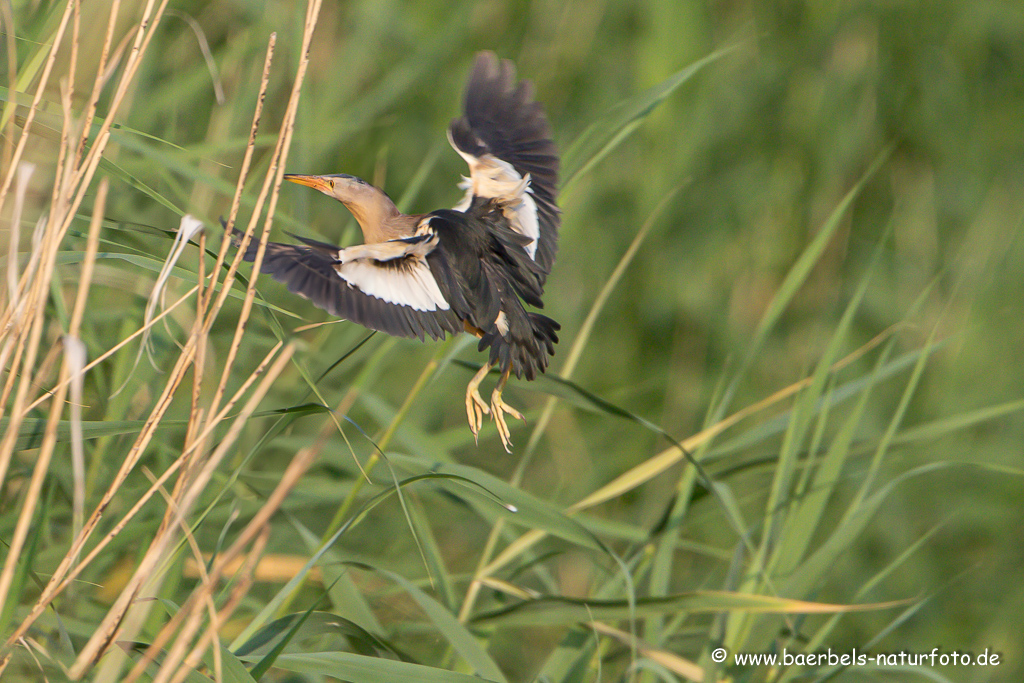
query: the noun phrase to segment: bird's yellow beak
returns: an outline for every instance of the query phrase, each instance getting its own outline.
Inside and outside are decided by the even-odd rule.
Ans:
[[[282,177],[288,181],[309,187],[325,193],[329,194],[332,188],[331,182],[325,176],[293,174],[286,174]]]

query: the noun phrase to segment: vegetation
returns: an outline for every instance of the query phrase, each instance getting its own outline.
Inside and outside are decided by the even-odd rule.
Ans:
[[[78,3],[73,0],[2,5],[4,82],[0,95],[0,292],[0,664],[3,681],[582,681],[1019,680],[1024,671],[1021,631],[1022,367],[1024,8],[1018,3],[563,1],[454,3],[228,1]],[[527,424],[514,426],[515,455],[506,456],[490,424],[476,446],[464,420],[463,388],[482,357],[467,338],[431,344],[391,339],[333,319],[249,270],[222,241],[221,215],[258,238],[287,231],[347,244],[358,238],[353,219],[322,195],[279,183],[282,172],[351,172],[386,188],[407,211],[453,205],[462,162],[443,139],[475,51],[495,49],[534,81],[563,151],[563,234],[544,310],[562,323],[562,341],[547,377],[510,385],[507,397],[527,410]],[[734,653],[849,653],[998,653],[998,665],[737,665]]]

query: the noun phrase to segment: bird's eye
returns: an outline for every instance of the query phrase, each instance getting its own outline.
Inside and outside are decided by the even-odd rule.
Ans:
[[[333,190],[335,186],[335,182],[334,179],[331,179],[329,180],[330,186]]]

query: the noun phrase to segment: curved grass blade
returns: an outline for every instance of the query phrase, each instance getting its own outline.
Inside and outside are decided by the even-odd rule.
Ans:
[[[125,421],[85,421],[81,423],[83,440],[90,440],[108,436],[115,436],[138,433],[146,422],[141,420],[129,420]],[[19,428],[19,432],[13,450],[22,451],[39,447],[41,442],[47,418],[26,418]],[[70,442],[72,437],[72,424],[70,420],[60,420],[57,425],[57,443]],[[156,426],[157,431],[187,426],[187,421],[167,419]],[[0,432],[5,431],[9,423],[9,418],[0,418]]]
[[[243,663],[233,654],[221,645],[219,645],[221,667],[220,672],[222,676],[217,683],[256,683],[258,679],[254,678],[245,667]],[[214,662],[213,651],[209,650],[203,658],[208,670],[215,671]]]
[[[430,470],[430,474],[418,474],[415,478],[438,478],[442,481],[469,482],[473,484],[472,491],[477,487],[488,492],[504,506],[510,506],[515,510],[506,513],[507,520],[534,529],[541,529],[570,542],[589,549],[603,551],[605,547],[593,534],[577,521],[567,516],[555,506],[474,467],[456,464],[443,464],[420,457],[395,454],[390,454],[389,459],[396,467],[421,472],[425,469]]]
[[[301,585],[310,571],[343,535],[366,518],[373,509],[391,496],[396,494],[397,490],[422,480],[437,479],[462,480],[470,489],[478,491],[501,506],[502,502],[493,494],[472,480],[448,474],[433,474],[415,477],[395,483],[365,502],[359,510],[342,524],[338,530],[323,542],[319,548],[288,583],[287,582],[253,619],[250,623],[234,640],[229,647],[234,650],[250,639],[261,628],[270,621],[271,617],[286,601],[297,586]]]
[[[325,583],[329,581],[326,592],[332,603],[334,611],[343,613],[349,621],[368,633],[380,636],[385,630],[370,606],[366,598],[354,581],[348,565],[339,551],[331,547],[324,555],[319,564]],[[302,539],[309,552],[316,552],[322,542],[319,538],[292,515],[288,515],[290,521]],[[390,648],[403,659],[411,660],[398,652],[395,648]]]
[[[114,252],[103,252],[96,255],[96,259],[106,259],[121,260],[159,274],[163,266],[163,262],[157,259],[142,255]],[[56,255],[55,263],[62,265],[81,262],[85,257],[83,252],[63,252]],[[304,320],[299,315],[270,303],[261,298],[256,298],[253,303],[257,305],[298,320]],[[187,282],[194,282],[197,274],[184,268],[176,266],[170,270],[170,274],[177,278]],[[245,293],[233,288],[227,296],[237,299],[244,299]]]
[[[379,656],[385,652],[405,661],[411,661],[406,654],[400,652],[390,643],[371,633],[351,620],[340,615],[321,611],[308,611],[308,617],[306,612],[291,614],[274,620],[255,633],[252,638],[238,648],[234,653],[235,657],[266,656],[286,639],[297,640],[303,638],[314,638],[328,635],[345,637],[358,654],[370,656]]]
[[[1017,400],[945,417],[937,420],[903,430],[892,438],[891,445],[901,445],[921,441],[937,439],[954,432],[959,431],[1018,412],[1024,411],[1024,400]]]
[[[736,49],[739,45],[733,45],[716,51],[681,70],[657,85],[612,107],[582,133],[563,155],[562,167],[563,179],[562,186],[564,190],[579,176],[598,163],[642,123],[643,119],[678,88],[706,66],[718,60]]]
[[[850,208],[862,189],[887,160],[894,149],[894,144],[890,144],[877,155],[869,167],[833,210],[817,234],[802,252],[788,272],[758,324],[743,360],[722,395],[720,400],[711,412],[711,423],[719,422],[729,407],[742,379],[767,340],[769,332],[774,328],[797,292],[806,281],[812,269],[821,257],[841,223],[842,218]]]
[[[170,210],[180,217],[185,215],[187,212],[139,179],[132,175],[115,163],[111,161],[106,157],[101,157],[99,167],[106,172],[133,187],[152,199]]]
[[[821,546],[804,561],[789,578],[782,583],[780,589],[784,594],[797,595],[806,594],[822,575],[850,545],[853,539],[861,533],[887,498],[901,484],[917,477],[946,469],[961,467],[1012,475],[1024,478],[1024,469],[1001,466],[983,463],[964,463],[944,461],[921,466],[897,476],[865,499],[844,521]]]
[[[378,568],[377,572],[398,583],[420,606],[437,629],[452,646],[474,669],[479,676],[503,683],[507,680],[493,660],[480,645],[477,640],[456,617],[445,607],[414,584],[399,574]]]
[[[632,605],[626,600],[594,600],[559,597],[546,597],[525,601],[479,615],[471,621],[477,625],[506,626],[546,625],[579,622],[625,620],[682,611],[708,613],[732,611],[767,613],[794,613],[817,614],[885,609],[905,604],[905,601],[873,604],[847,605],[820,603],[769,596],[722,591],[694,591],[664,597],[648,598],[636,598]]]

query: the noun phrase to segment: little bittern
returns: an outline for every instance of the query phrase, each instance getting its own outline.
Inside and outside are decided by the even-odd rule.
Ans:
[[[344,204],[359,222],[365,243],[345,248],[299,237],[303,245],[268,243],[261,270],[332,314],[396,336],[440,339],[465,330],[480,338],[479,350],[489,349],[489,358],[467,387],[466,408],[471,431],[478,437],[485,413],[493,418],[506,451],[511,444],[505,413],[522,420],[522,415],[502,401],[502,392],[511,373],[530,380],[545,369],[557,339],[558,323],[523,306],[542,307],[543,286],[554,261],[560,219],[556,201],[559,160],[544,111],[534,99],[529,81],[516,82],[514,64],[491,53],[478,54],[466,87],[463,116],[451,122],[447,132],[450,143],[469,165],[470,173],[460,184],[466,195],[456,207],[415,215],[403,215],[383,191],[352,175],[284,175],[287,180],[314,188]],[[479,385],[494,365],[501,371],[489,405],[480,396]],[[254,260],[258,246],[251,244],[243,257]]]

